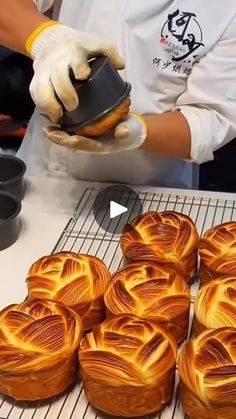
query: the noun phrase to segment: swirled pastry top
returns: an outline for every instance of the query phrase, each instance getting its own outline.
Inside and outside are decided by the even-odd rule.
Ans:
[[[25,373],[29,371],[46,368],[67,357],[77,349],[82,335],[82,324],[79,316],[70,309],[60,304],[45,300],[33,299],[20,304],[14,304],[7,307],[0,312],[0,371],[10,372],[14,372],[14,374]]]
[[[113,315],[125,313],[131,313],[138,316],[154,320],[162,320],[167,321],[174,318],[180,314],[186,312],[190,305],[190,295],[188,286],[180,274],[164,265],[160,265],[149,262],[139,262],[128,266],[115,273],[112,277],[105,292],[104,299],[107,310]]]
[[[208,329],[212,328],[212,329],[224,327],[236,327],[236,278],[228,278],[215,280],[207,284],[201,288],[195,300],[195,315],[197,320]]]
[[[175,366],[177,351],[175,341],[167,331],[157,324],[134,316],[125,314],[125,315],[116,316],[95,327],[92,332],[87,334],[81,341],[79,356],[82,370],[90,377],[101,382],[116,386],[123,385],[135,385],[156,384],[161,376],[171,370]]]
[[[217,404],[235,403],[236,397],[236,328],[223,328],[209,331],[207,331],[201,334],[195,339],[188,341],[179,357],[178,367],[181,379],[184,383],[197,398],[206,404],[219,403]]]
[[[210,270],[227,276],[236,275],[236,222],[229,222],[218,226],[214,227],[207,231],[203,237],[200,241],[200,255],[202,264]]]
[[[167,211],[159,213],[152,211],[144,214],[138,217],[132,222],[126,225],[123,231],[121,239],[121,243],[122,251],[129,261],[153,260],[157,260],[163,263],[168,263],[179,264],[180,260],[185,258],[191,254],[198,246],[199,238],[196,228],[193,222],[188,216],[172,211]]]
[[[93,256],[68,252],[62,252],[43,257],[33,264],[29,271],[27,281],[28,285],[29,295],[33,297],[51,299],[62,303],[69,307],[73,307],[83,318],[90,309],[93,302],[102,297],[110,277],[110,275],[103,261]]]

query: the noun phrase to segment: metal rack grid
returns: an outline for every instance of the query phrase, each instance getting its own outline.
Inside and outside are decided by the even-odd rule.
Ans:
[[[100,189],[92,188],[85,191],[72,217],[65,228],[54,248],[52,253],[64,250],[91,254],[103,259],[112,273],[122,266],[122,257],[119,245],[119,236],[116,232],[119,226],[120,218],[112,220],[114,233],[109,233],[101,229],[96,220],[92,208],[97,195]],[[236,220],[236,201],[194,196],[190,195],[180,195],[144,192],[140,191],[139,196],[143,203],[143,212],[150,211],[156,211],[173,210],[184,213],[192,218],[196,225],[200,235],[213,226],[227,221]],[[53,398],[46,402],[28,403],[18,403],[7,397],[0,397],[0,419],[104,419],[109,417],[93,410],[85,396],[82,384],[78,384],[66,394]],[[184,418],[176,391],[173,401],[162,413],[155,416],[147,416],[144,418],[161,419],[180,419]],[[138,215],[135,208],[136,198],[126,192],[124,198],[128,201],[132,200],[131,210],[127,217],[127,221]],[[198,284],[196,282],[191,288],[192,302],[197,291]],[[192,304],[190,316],[189,337],[191,334],[193,308]]]

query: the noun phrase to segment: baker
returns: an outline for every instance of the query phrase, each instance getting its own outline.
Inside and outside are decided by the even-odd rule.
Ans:
[[[236,0],[227,0],[227,8],[222,0],[215,0],[213,5],[202,0],[191,2],[187,0],[69,0],[55,1],[54,20],[49,19],[37,10],[46,11],[54,2],[39,0],[37,6],[30,0],[0,0],[0,43],[29,55],[34,61],[34,76],[30,88],[31,94],[37,106],[18,154],[26,162],[29,174],[37,176],[70,177],[88,180],[121,182],[174,187],[198,188],[198,164],[214,159],[212,153],[236,137],[236,17]],[[132,84],[131,101],[131,114],[116,129],[117,137],[113,139],[119,144],[119,133],[128,137],[129,150],[125,147],[126,141],[121,141],[119,152],[107,154],[102,148],[98,153],[77,151],[53,143],[45,134],[44,128],[52,124],[41,114],[46,112],[55,123],[63,112],[57,97],[68,110],[75,110],[79,101],[68,75],[71,68],[77,79],[86,79],[89,75],[88,55],[106,55],[125,79]],[[64,138],[65,134],[57,131],[57,136]],[[52,131],[49,137],[56,134]]]

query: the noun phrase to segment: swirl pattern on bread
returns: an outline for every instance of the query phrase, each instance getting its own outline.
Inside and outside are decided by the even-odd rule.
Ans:
[[[236,417],[236,328],[222,328],[217,330],[206,331],[187,343],[180,355],[178,364],[181,384],[180,387],[180,396],[185,413],[192,419],[228,419]]]
[[[152,211],[144,214],[138,217],[129,224],[126,225],[121,236],[121,246],[124,257],[127,263],[132,263],[142,261],[149,261],[162,263],[174,268],[186,276],[188,280],[197,273],[197,261],[199,237],[195,226],[193,222],[188,216],[172,211],[167,211],[159,213]]]
[[[85,391],[88,399],[94,407],[112,415],[131,417],[144,415],[160,410],[171,399],[173,392],[177,349],[173,337],[164,329],[156,323],[130,315],[121,315],[107,320],[100,325],[95,327],[93,331],[85,336],[81,342],[79,356]]]
[[[29,296],[33,298],[44,298],[60,302],[76,311],[80,316],[83,322],[84,328],[86,331],[105,319],[105,311],[103,299],[104,292],[110,278],[110,275],[104,263],[99,259],[93,256],[80,254],[79,255],[71,252],[62,252],[43,257],[34,263],[29,270],[27,281]]]
[[[214,227],[207,231],[201,240],[199,248],[200,249],[201,267],[201,283],[203,284],[221,276],[236,277],[236,222],[228,222],[221,225]]]
[[[236,278],[227,278],[221,279],[210,282],[201,288],[195,300],[195,334],[198,334],[207,329],[215,329],[225,327],[236,327]]]
[[[148,320],[157,321],[164,327],[166,327],[173,335],[178,343],[182,342],[187,336],[188,328],[190,301],[190,295],[188,286],[180,274],[164,265],[160,265],[149,262],[140,262],[128,266],[115,273],[112,277],[105,292],[104,300],[108,316],[112,316],[125,313],[132,314]]]
[[[33,299],[20,304],[14,304],[6,308],[0,312],[0,392],[10,396],[18,400],[33,400],[44,399],[53,396],[62,392],[75,380],[77,369],[76,353],[82,336],[82,323],[78,315],[70,309],[60,304],[45,300]]]

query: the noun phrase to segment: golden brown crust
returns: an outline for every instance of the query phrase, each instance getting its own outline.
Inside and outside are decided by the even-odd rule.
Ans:
[[[221,275],[218,273],[208,270],[201,262],[200,275],[200,287],[201,287],[214,280],[220,277],[224,278],[225,276],[226,275]],[[226,276],[227,278],[227,275]]]
[[[220,276],[236,277],[236,222],[229,222],[212,228],[208,230],[200,241],[199,250],[200,248],[201,268],[201,283],[204,284],[207,282]]]
[[[82,323],[79,317],[71,310],[60,304],[45,300],[36,299],[34,300],[28,300],[24,303],[11,305],[0,312],[0,392],[10,396],[18,400],[33,400],[44,399],[60,393],[66,389],[75,380],[77,369],[76,353],[82,334]]]
[[[172,211],[167,211],[159,213],[152,211],[144,214],[138,217],[132,222],[125,227],[121,237],[121,246],[125,260],[128,263],[143,261],[150,261],[165,264],[177,270],[183,275],[185,275],[187,281],[196,274],[197,268],[197,260],[199,237],[195,226],[193,222],[188,216]]]
[[[215,419],[228,419],[236,417],[236,328],[222,328],[215,330],[207,331],[187,343],[184,348],[179,357],[178,365],[182,390],[180,394],[184,410],[190,418],[194,419],[198,418]]]
[[[219,279],[207,284],[201,288],[195,300],[195,333],[196,335],[207,329],[215,329],[223,327],[236,327],[236,278],[227,278],[223,279]]]
[[[187,388],[182,381],[179,386],[179,396],[185,411],[189,413],[186,417],[188,419],[231,419],[235,417],[235,407],[231,405],[227,405],[221,406],[217,405],[209,407],[204,405],[194,394],[190,392],[188,388]]]
[[[103,299],[103,295],[108,282],[111,277],[104,263],[99,259],[93,256],[80,254],[79,255],[71,252],[61,252],[52,255],[43,257],[34,263],[29,270],[27,281],[29,296],[33,298],[44,298],[60,302],[76,311],[80,316],[83,322],[84,328],[86,330],[101,322],[105,317],[105,311]]]
[[[112,111],[107,114],[106,116],[98,120],[98,121],[86,126],[76,131],[76,134],[79,135],[90,137],[94,137],[102,135],[109,131],[111,129],[117,126],[120,121],[128,115],[131,102],[130,98],[129,97],[126,99],[118,106]]]
[[[190,297],[189,288],[181,275],[177,272],[165,266],[149,262],[140,262],[126,267],[115,273],[112,277],[105,292],[104,300],[108,316],[112,316],[126,313],[136,315],[145,319],[158,322],[172,333],[178,343],[182,342],[187,336],[188,328],[190,301]]]
[[[171,399],[173,392],[176,356],[177,352],[176,344],[171,334],[156,323],[152,322],[130,315],[121,315],[107,320],[102,324],[98,326],[81,341],[79,356],[84,386],[87,397],[93,406],[111,415],[131,417],[136,416],[142,416],[162,409],[167,402]]]

